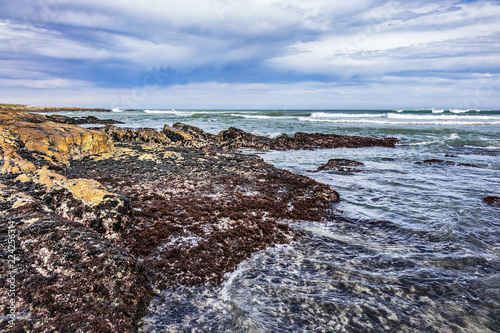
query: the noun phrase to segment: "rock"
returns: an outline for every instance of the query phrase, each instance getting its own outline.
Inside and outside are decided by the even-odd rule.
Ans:
[[[172,127],[190,135],[198,140],[205,140],[212,139],[216,136],[215,135],[209,134],[204,131],[201,129],[194,126],[178,122],[172,125]]]
[[[164,134],[157,131],[153,129],[147,128],[145,129],[140,129],[136,131],[135,132],[135,137],[137,141],[153,143],[165,144],[169,144],[171,141]]]
[[[71,222],[53,213],[50,207],[36,197],[41,193],[38,185],[31,183],[16,183],[4,178],[0,184],[0,238],[2,243],[7,244],[9,230],[15,230],[16,260],[15,290],[16,312],[19,316],[11,326],[6,315],[10,312],[8,288],[11,271],[6,255],[0,256],[0,301],[0,332],[74,332],[78,331],[97,332],[137,332],[138,322],[145,314],[152,294],[142,267],[135,258],[80,223]],[[6,254],[6,246],[2,252]]]
[[[304,133],[298,132],[291,138],[287,136],[281,136],[276,139],[278,146],[282,145],[288,149],[293,149],[297,150],[299,149],[322,148],[340,148],[338,147],[353,148],[375,146],[389,147],[393,148],[398,141],[396,138],[373,138],[369,137],[347,136],[317,133]]]
[[[330,159],[327,163],[320,166],[315,172],[317,172],[325,170],[332,170],[346,172],[362,172],[362,170],[354,168],[357,167],[362,167],[366,166],[362,163],[357,161],[346,159]]]
[[[371,146],[375,146],[394,147],[398,140],[394,138],[382,138],[384,139],[350,136],[344,136],[331,134],[311,133],[296,133],[292,138],[284,134],[275,139],[268,138],[244,132],[245,131],[232,127],[227,130],[220,132],[216,139],[221,144],[234,150],[241,147],[263,150],[295,150],[321,148],[327,148],[348,147],[353,148]]]
[[[494,207],[500,207],[500,197],[496,196],[488,196],[484,198],[483,197],[483,201],[489,205],[490,205]]]
[[[162,131],[163,134],[173,142],[178,142],[178,143],[183,145],[187,143],[187,142],[191,142],[197,137],[195,137],[190,134],[183,131],[167,125],[165,125]]]
[[[150,128],[141,129],[134,131],[130,129],[122,128],[111,125],[107,125],[100,129],[100,130],[109,135],[116,141],[135,141],[152,143],[165,144],[169,144],[171,141],[162,133]]]
[[[450,166],[457,166],[474,167],[478,167],[478,166],[471,164],[467,163],[463,163],[451,161],[446,161],[439,159],[426,159],[428,160],[414,162],[416,163],[414,164],[425,165],[431,165]]]
[[[78,125],[83,124],[100,124],[104,125],[109,124],[125,124],[122,122],[111,119],[100,119],[94,116],[78,117],[70,117],[59,115],[51,115],[47,116],[47,120],[59,123]]]
[[[0,147],[3,165],[2,172],[7,173],[20,173],[24,171],[32,171],[37,164],[33,161],[44,159],[54,164],[58,162],[66,166],[71,159],[76,159],[93,154],[97,154],[113,150],[113,143],[107,135],[103,133],[82,128],[78,126],[66,124],[60,124],[45,120],[46,116],[28,114],[23,112],[12,112],[0,111]],[[19,155],[21,151],[31,155],[28,159]]]
[[[85,225],[110,239],[114,239],[118,237],[120,232],[124,231],[131,219],[131,211],[129,200],[123,196],[117,195],[106,190],[101,184],[94,180],[84,179],[69,179],[45,167],[37,170],[32,178],[26,177],[24,180],[28,179],[33,182],[44,186],[46,193],[42,198],[57,214],[72,221],[76,221]],[[23,180],[18,177],[17,180]]]
[[[216,139],[223,147],[227,147],[232,150],[237,149],[241,147],[252,148],[262,150],[276,149],[278,148],[275,144],[275,140],[273,139],[255,135],[233,127],[230,127],[228,130],[222,131],[219,133]]]
[[[321,221],[331,209],[331,203],[339,200],[338,193],[328,186],[308,178],[277,169],[256,156],[231,153],[212,153],[158,145],[151,149],[145,144],[124,142],[116,143],[115,158],[105,159],[89,158],[73,163],[67,177],[96,179],[110,191],[128,196],[133,212],[134,226],[121,236],[122,242],[131,253],[143,262],[154,286],[160,288],[220,282],[224,274],[233,270],[254,252],[276,244],[287,243],[300,235],[282,222],[288,219],[312,221]],[[151,154],[153,158],[144,158],[144,152]]]

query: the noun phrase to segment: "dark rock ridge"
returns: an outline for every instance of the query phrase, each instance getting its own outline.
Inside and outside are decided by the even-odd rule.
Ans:
[[[263,150],[293,150],[323,148],[337,148],[342,147],[353,148],[373,146],[394,147],[399,140],[395,138],[378,138],[351,136],[346,136],[330,134],[312,133],[304,133],[298,132],[292,138],[284,134],[275,139],[263,137],[248,133],[236,128],[232,127],[227,130],[220,132],[216,139],[223,147],[228,147],[231,149],[236,149],[242,147]]]
[[[452,161],[447,161],[439,159],[426,159],[428,160],[414,162],[416,163],[414,164],[427,165],[431,165],[450,166],[457,166],[474,167],[478,167],[478,166],[471,164]]]
[[[315,172],[317,172],[325,170],[332,170],[346,172],[362,172],[361,168],[360,170],[355,167],[364,167],[365,165],[361,162],[356,161],[347,159],[330,159],[327,163],[320,166]]]
[[[160,134],[153,133],[154,130],[148,129],[150,138],[143,137],[138,139],[136,131],[124,129],[113,126],[105,126],[102,130],[111,135],[114,140],[121,141],[132,141],[155,142],[161,143],[166,142],[172,142],[181,147],[220,151],[234,151],[240,148],[251,148],[259,150],[294,150],[324,148],[337,148],[341,147],[354,148],[374,146],[389,147],[394,147],[399,140],[395,138],[377,138],[315,133],[310,134],[306,133],[296,133],[292,138],[284,134],[275,139],[255,135],[233,127],[221,132],[217,135],[210,134],[194,126],[181,123],[176,123],[171,126],[165,125]]]
[[[70,117],[59,115],[49,115],[51,116],[46,116],[48,121],[51,121],[59,123],[79,125],[84,124],[99,124],[103,125],[110,124],[125,124],[122,122],[111,119],[100,119],[94,116],[78,117]]]
[[[484,198],[483,197],[483,201],[489,205],[496,207],[500,207],[500,197],[496,196],[488,196]]]
[[[181,285],[195,285],[220,282],[223,276],[256,251],[301,237],[286,222],[290,220],[321,221],[333,211],[332,203],[339,200],[339,194],[330,187],[303,176],[275,168],[257,156],[235,153],[235,149],[242,147],[261,149],[303,149],[319,147],[395,144],[394,140],[297,133],[293,138],[282,137],[275,140],[256,136],[232,128],[215,136],[189,125],[178,123],[164,128],[161,132],[150,129],[131,130],[107,125],[97,131],[70,124],[54,122],[54,118],[21,112],[0,110],[0,235],[2,243],[7,244],[11,228],[16,229],[15,246],[17,277],[16,297],[18,317],[13,324],[9,322],[8,268],[7,253],[4,249],[1,257],[0,330],[13,332],[30,331],[134,332],[141,317],[146,313],[149,301],[157,288],[174,288]]]

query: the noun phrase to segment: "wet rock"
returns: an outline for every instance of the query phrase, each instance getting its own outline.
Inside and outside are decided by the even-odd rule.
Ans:
[[[297,150],[301,149],[322,148],[352,148],[376,146],[389,147],[395,147],[395,145],[399,140],[395,138],[375,138],[369,137],[347,136],[317,133],[304,133],[298,132],[292,138],[285,135],[280,136],[275,140],[277,146],[282,146],[286,149],[293,149]]]
[[[217,140],[223,147],[227,147],[232,150],[237,149],[241,147],[252,148],[263,150],[275,149],[277,148],[273,139],[255,135],[233,127],[230,127],[228,130],[222,131],[217,135]]]
[[[225,273],[232,271],[238,264],[256,251],[280,243],[287,243],[300,235],[283,222],[289,219],[321,221],[331,209],[331,203],[339,200],[338,193],[328,186],[308,178],[277,169],[256,156],[231,153],[208,153],[176,147],[154,146],[154,158],[142,158],[152,153],[149,146],[124,142],[116,144],[117,159],[90,158],[74,163],[67,176],[74,178],[95,179],[112,192],[123,194],[130,199],[134,219],[134,228],[130,228],[122,236],[122,242],[130,252],[143,261],[153,284],[159,288],[219,282]]]
[[[0,184],[0,242],[7,244],[10,230],[15,230],[15,264],[11,267],[6,255],[0,256],[0,315],[0,332],[74,332],[78,331],[97,332],[136,332],[140,318],[145,315],[152,294],[142,267],[135,258],[82,224],[69,221],[56,214],[40,198],[44,191],[38,184],[14,182],[4,177]],[[8,285],[15,280],[16,320],[11,323],[7,315],[10,311],[8,306],[10,298]]]
[[[78,117],[70,117],[59,115],[51,115],[46,117],[48,121],[60,123],[77,125],[84,124],[100,124],[104,125],[109,124],[125,124],[122,122],[111,119],[100,119],[94,116]]]
[[[500,207],[500,197],[496,196],[488,196],[484,198],[483,197],[483,201],[489,205],[496,207]]]
[[[330,159],[327,163],[320,166],[315,172],[317,172],[325,170],[332,170],[346,172],[362,172],[361,168],[360,170],[355,167],[362,167],[366,166],[362,163],[357,161],[346,159]]]
[[[471,164],[467,163],[463,163],[452,161],[447,161],[439,159],[426,159],[428,160],[414,162],[416,163],[414,164],[425,165],[431,165],[450,166],[457,166],[474,167],[478,167],[478,166]]]

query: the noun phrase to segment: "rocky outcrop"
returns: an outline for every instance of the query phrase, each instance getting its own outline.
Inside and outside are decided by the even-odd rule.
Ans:
[[[494,207],[500,207],[500,197],[496,196],[488,196],[484,198],[483,197],[483,201],[489,205],[490,205]]]
[[[47,120],[59,123],[78,125],[85,124],[99,124],[103,125],[110,124],[125,124],[122,122],[111,119],[100,119],[94,116],[78,117],[70,117],[59,115],[51,115],[47,116]]]
[[[41,185],[17,182],[4,175],[0,177],[0,239],[3,244],[7,244],[9,240],[15,240],[14,246],[9,248],[14,254],[7,252],[7,247],[2,247],[0,259],[0,332],[135,332],[140,318],[145,315],[152,294],[142,267],[137,260],[118,246],[110,242],[82,224],[70,221],[55,213],[43,199],[45,192]],[[15,256],[15,263],[8,260],[7,253]],[[17,319],[11,321],[11,308]],[[15,300],[15,308],[9,306],[11,300]]]
[[[25,171],[33,171],[33,169],[46,163],[67,165],[70,160],[81,158],[88,155],[111,151],[113,147],[113,143],[108,136],[101,132],[85,129],[75,125],[55,123],[47,120],[45,116],[41,115],[29,114],[22,112],[14,112],[0,111],[0,151],[3,167],[1,173],[19,173]]]
[[[398,140],[395,138],[374,138],[368,137],[346,136],[330,134],[312,133],[296,133],[292,138],[284,134],[275,139],[259,136],[245,132],[236,128],[232,127],[227,130],[220,132],[216,139],[223,147],[228,147],[233,150],[241,147],[258,149],[259,150],[294,150],[324,148],[337,148],[341,147],[354,148],[372,146],[394,147]]]
[[[328,186],[308,178],[277,169],[256,156],[232,153],[200,152],[172,146],[150,145],[124,142],[116,144],[115,158],[109,159],[91,157],[75,162],[68,172],[67,177],[95,179],[113,193],[121,193],[130,199],[134,219],[134,228],[129,228],[122,238],[127,249],[144,263],[153,284],[159,288],[218,282],[240,262],[256,251],[275,244],[288,242],[299,235],[283,222],[288,219],[297,219],[309,221],[320,221],[331,208],[331,203],[339,200],[338,193]]]
[[[362,167],[366,166],[364,164],[360,162],[347,159],[330,159],[327,163],[320,166],[315,172],[317,172],[325,170],[331,170],[345,172],[362,172],[362,170],[361,169],[357,169],[357,167]]]
[[[449,166],[457,166],[474,167],[478,167],[478,166],[471,164],[467,163],[463,163],[452,161],[447,161],[439,159],[426,159],[428,160],[414,162],[416,163],[414,164],[425,165],[430,165]]]
[[[215,136],[189,125],[178,123],[159,132],[152,129],[129,130],[107,124],[98,131],[64,123],[56,123],[46,116],[19,112],[0,111],[0,152],[2,172],[0,176],[0,235],[3,243],[13,234],[8,231],[15,227],[19,274],[17,320],[10,325],[7,314],[8,293],[0,292],[1,313],[0,330],[49,332],[56,331],[115,332],[135,332],[155,288],[219,283],[224,275],[255,252],[272,245],[287,243],[301,235],[286,222],[290,220],[321,221],[332,211],[332,203],[339,201],[339,194],[330,187],[303,176],[275,168],[257,156],[235,153],[240,146],[261,149],[302,149],[369,144],[391,145],[392,140],[297,133],[293,138],[283,137],[272,139],[255,136],[236,129],[230,129]],[[8,266],[3,255],[1,284],[7,286]]]
[[[171,126],[165,125],[161,133],[165,137],[171,142],[180,147],[202,149],[214,151],[234,151],[240,148],[251,148],[259,150],[294,150],[324,148],[337,148],[341,147],[354,148],[371,146],[394,147],[398,140],[395,138],[379,138],[333,135],[335,134],[305,133],[297,133],[292,137],[283,135],[275,139],[255,135],[233,127],[221,132],[217,135],[210,134],[196,127],[181,123],[176,123]],[[156,142],[161,143],[162,140],[151,141],[147,140],[139,140],[135,131],[128,129],[124,129],[111,126],[105,126],[102,130],[112,136],[114,140],[123,141],[135,141]]]
[[[111,125],[107,125],[100,129],[100,130],[108,134],[113,140],[118,141],[133,141],[153,143],[168,144],[172,141],[165,136],[166,135],[153,129],[147,128],[141,129],[134,131],[130,129],[122,128]]]

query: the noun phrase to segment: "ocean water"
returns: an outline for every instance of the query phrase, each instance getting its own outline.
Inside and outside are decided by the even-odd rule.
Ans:
[[[345,217],[323,223],[288,221],[306,234],[294,244],[274,247],[258,253],[227,275],[224,283],[217,287],[206,286],[163,291],[163,301],[154,303],[142,329],[148,332],[500,332],[500,209],[486,205],[481,199],[489,195],[500,195],[500,111],[452,110],[219,110],[115,110],[111,113],[67,113],[68,116],[92,115],[124,121],[124,127],[159,129],[178,121],[197,126],[213,134],[233,126],[255,134],[274,137],[284,133],[291,135],[298,131],[381,137],[392,136],[401,140],[396,148],[325,149],[308,151],[243,151],[257,154],[277,167],[310,177],[330,185],[340,193],[341,202],[332,206],[335,211]],[[355,173],[327,171],[311,172],[331,158],[345,158],[364,162],[363,172]],[[478,167],[414,164],[428,158],[472,164]]]

